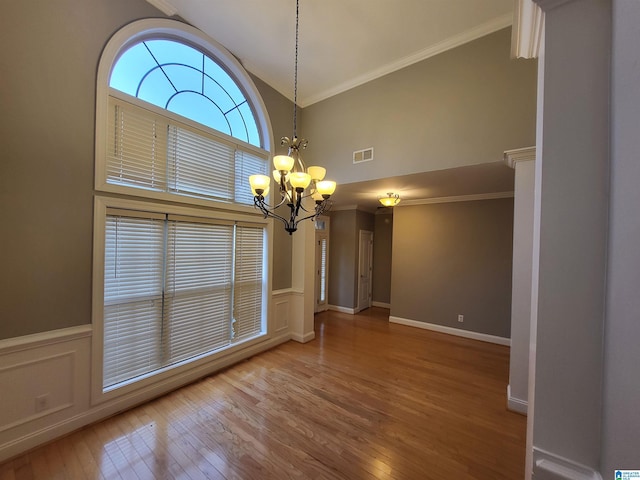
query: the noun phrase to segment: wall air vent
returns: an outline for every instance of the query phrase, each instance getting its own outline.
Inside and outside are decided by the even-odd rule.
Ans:
[[[353,163],[356,164],[373,160],[373,153],[374,151],[373,146],[365,149],[356,151],[353,152]]]

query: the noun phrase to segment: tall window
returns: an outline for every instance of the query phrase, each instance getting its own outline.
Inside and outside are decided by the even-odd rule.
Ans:
[[[246,179],[250,172],[266,172],[271,134],[263,104],[249,77],[228,52],[192,28],[169,20],[138,21],[116,33],[105,49],[99,68],[96,128],[96,190],[112,195],[96,197],[95,280],[101,287],[94,304],[94,321],[102,329],[100,338],[102,391],[107,392],[266,335],[266,223],[245,206],[254,202]]]

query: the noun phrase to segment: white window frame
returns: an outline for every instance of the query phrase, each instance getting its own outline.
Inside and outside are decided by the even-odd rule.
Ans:
[[[244,147],[257,153],[265,151],[273,155],[273,135],[270,121],[266,108],[257,88],[244,68],[224,47],[193,27],[178,21],[167,19],[144,19],[132,23],[124,27],[114,34],[106,45],[100,60],[97,75],[96,104],[95,187],[97,191],[140,196],[155,200],[180,202],[183,196],[170,193],[141,190],[133,193],[131,187],[108,183],[106,178],[107,144],[108,138],[106,128],[108,117],[110,96],[122,99],[169,118],[174,118],[175,114],[125,94],[109,87],[110,73],[119,56],[130,46],[149,38],[165,38],[189,44],[199,49],[226,69],[238,83],[246,95],[247,101],[255,108],[255,117],[263,143],[262,150],[240,140],[220,132],[215,132],[219,137],[231,143],[243,143]],[[254,207],[248,206],[236,205],[198,197],[189,197],[185,202],[192,205],[215,206],[222,204],[226,208],[247,213],[255,213]],[[180,117],[180,122],[197,129],[207,128],[191,120]]]
[[[239,360],[254,353],[257,345],[273,338],[274,327],[270,311],[273,222],[264,218],[252,207],[202,198],[150,191],[106,183],[105,171],[108,108],[110,96],[121,96],[109,87],[109,75],[120,53],[133,44],[151,37],[172,39],[196,46],[228,70],[245,92],[247,100],[254,106],[256,119],[263,143],[263,148],[272,155],[273,137],[269,117],[259,92],[242,66],[226,49],[191,26],[170,19],[145,19],[130,24],[115,33],[104,49],[98,69],[96,95],[96,133],[94,219],[92,309],[92,358],[91,403],[96,404],[128,396],[141,391],[160,391],[166,383],[178,375],[186,381],[197,379],[216,369]],[[202,355],[159,370],[138,380],[104,391],[103,382],[104,325],[103,321],[104,307],[105,228],[107,212],[110,208],[179,215],[264,225],[266,231],[263,264],[263,313],[266,330],[264,335],[238,342],[223,350]],[[167,118],[172,113],[158,108]],[[238,143],[238,139],[227,136],[231,142]],[[157,108],[145,102],[145,108]],[[256,147],[246,144],[250,148],[259,151]],[[192,122],[197,129],[199,124]]]

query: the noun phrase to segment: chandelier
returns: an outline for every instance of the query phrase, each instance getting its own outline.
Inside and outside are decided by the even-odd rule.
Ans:
[[[391,207],[395,206],[399,204],[401,200],[399,194],[391,192],[388,192],[385,197],[382,195],[378,197],[378,199],[383,206],[387,207]]]
[[[306,167],[299,152],[307,147],[308,141],[297,137],[297,88],[298,54],[299,10],[299,0],[296,1],[295,46],[294,84],[293,137],[281,137],[281,146],[287,146],[288,151],[287,155],[276,155],[273,159],[273,178],[278,185],[280,197],[279,203],[272,205],[267,204],[265,198],[268,194],[272,178],[266,175],[250,175],[249,180],[254,199],[254,206],[264,214],[264,218],[270,217],[282,221],[285,229],[290,235],[297,230],[298,223],[307,219],[314,219],[330,209],[331,203],[329,199],[336,187],[336,182],[324,179],[326,172],[325,168],[317,166]],[[315,202],[313,209],[306,210],[303,200],[311,196]],[[280,215],[275,211],[285,204],[289,210],[286,215]]]

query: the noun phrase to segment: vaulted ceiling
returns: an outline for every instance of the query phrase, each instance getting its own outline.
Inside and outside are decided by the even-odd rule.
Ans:
[[[299,35],[298,104],[305,107],[404,67],[511,25],[514,0],[300,0]],[[170,15],[178,15],[226,47],[250,71],[288,98],[293,99],[293,85],[296,0],[146,0]],[[501,163],[447,172],[427,172],[423,174],[350,184],[336,193],[336,206],[355,205],[374,211],[378,202],[372,192],[388,189],[404,192],[405,198],[418,199],[505,191],[513,189],[513,172]]]

